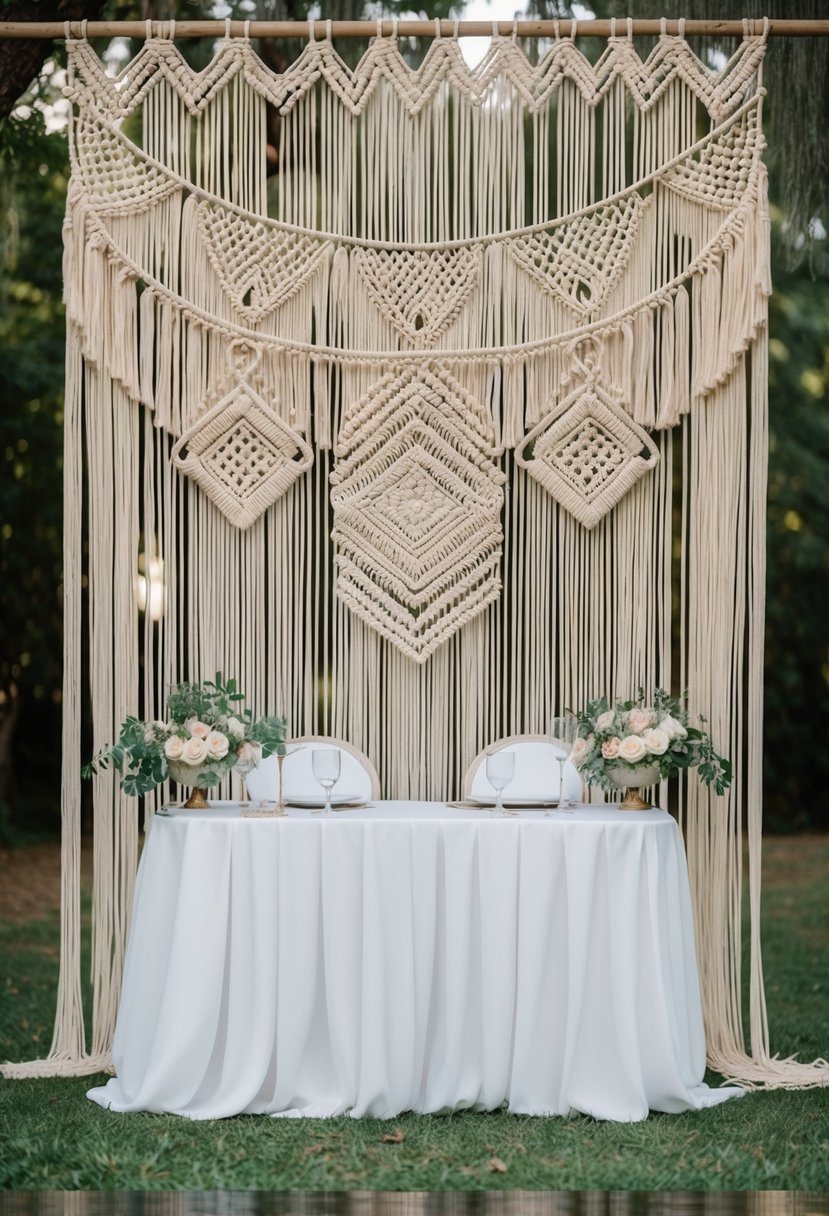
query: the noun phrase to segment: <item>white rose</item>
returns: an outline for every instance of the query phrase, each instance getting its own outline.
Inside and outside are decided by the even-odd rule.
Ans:
[[[670,744],[670,739],[664,730],[657,727],[652,729],[645,730],[642,737],[646,748],[648,752],[654,755],[661,755],[666,752]]]
[[[666,734],[669,740],[680,739],[685,737],[687,733],[686,728],[676,719],[669,715],[665,715],[658,724],[658,728]]]
[[[206,738],[205,743],[207,753],[211,759],[222,759],[228,754],[229,746],[229,741],[226,735],[218,731],[211,731]]]
[[[236,768],[243,775],[251,771],[258,766],[261,756],[261,745],[258,743],[247,742],[242,744],[237,753],[237,761]]]
[[[230,735],[237,739],[243,739],[245,734],[245,725],[238,717],[230,716],[226,722],[226,729]]]
[[[208,752],[206,743],[204,739],[198,736],[191,736],[184,744],[181,756],[181,760],[192,767],[196,767],[202,764],[208,756]]]
[[[600,732],[604,732],[612,728],[615,718],[615,711],[609,710],[599,715],[596,720],[596,729]]]
[[[631,763],[635,763],[641,760],[647,754],[647,750],[643,741],[638,735],[629,735],[622,739],[619,748],[619,758]]]
[[[613,759],[618,758],[620,746],[620,740],[617,736],[614,736],[604,741],[601,746],[601,750],[603,758],[608,759]]]
[[[636,707],[629,711],[627,717],[628,725],[631,731],[638,734],[650,727],[654,724],[655,716],[652,710],[644,709]]]
[[[185,724],[185,726],[191,736],[197,738],[204,740],[211,732],[211,727],[195,718],[191,718]]]
[[[576,766],[579,766],[584,760],[588,752],[592,749],[594,742],[594,738],[592,735],[587,738],[578,737],[574,742],[571,754],[571,759]]]
[[[185,742],[176,734],[166,740],[164,748],[165,756],[169,759],[176,761],[181,759]]]

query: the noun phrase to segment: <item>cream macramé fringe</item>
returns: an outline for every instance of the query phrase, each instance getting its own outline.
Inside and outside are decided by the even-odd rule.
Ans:
[[[65,226],[65,289],[68,317],[65,473],[65,677],[61,971],[54,1039],[47,1061],[5,1066],[5,1076],[72,1075],[108,1069],[137,859],[138,813],[110,772],[95,779],[91,1042],[87,1038],[80,982],[80,688],[89,678],[95,748],[113,740],[125,715],[160,716],[171,683],[232,672],[255,710],[285,713],[292,734],[329,734],[350,740],[374,760],[387,798],[452,797],[472,757],[496,737],[545,731],[550,715],[606,692],[611,698],[679,683],[735,765],[735,785],[718,798],[692,778],[675,793],[689,858],[710,1065],[745,1084],[796,1087],[827,1083],[829,1068],[770,1058],[759,942],[768,241],[761,118],[763,38],[749,37],[715,78],[681,38],[663,35],[645,63],[627,38],[613,38],[595,66],[569,40],[558,40],[532,66],[515,40],[497,37],[480,68],[468,70],[453,39],[435,39],[419,71],[408,69],[393,38],[377,38],[352,72],[325,39],[312,42],[282,76],[268,71],[245,39],[224,42],[203,74],[193,74],[169,39],[150,39],[119,79],[108,78],[88,42],[69,39],[72,171]],[[741,1017],[743,813],[747,815],[751,970],[748,1049]],[[279,113],[278,174],[266,182],[267,101]],[[136,579],[158,578],[159,619],[136,609]],[[141,111],[141,147],[120,123]]]

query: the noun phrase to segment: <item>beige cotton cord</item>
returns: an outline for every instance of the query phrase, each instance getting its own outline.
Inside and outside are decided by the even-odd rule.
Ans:
[[[768,219],[761,116],[764,37],[752,25],[722,72],[712,72],[666,24],[647,61],[617,22],[596,65],[560,29],[536,65],[497,25],[481,68],[469,69],[459,50],[456,24],[440,26],[417,71],[399,53],[396,19],[351,70],[311,20],[300,58],[277,74],[255,55],[248,22],[226,31],[210,64],[194,73],[175,46],[173,23],[149,23],[138,61],[111,79],[85,37],[67,39],[72,171],[64,232],[67,336],[63,869],[61,968],[54,1038],[48,1060],[6,1067],[7,1075],[82,1074],[109,1064],[139,840],[136,810],[110,772],[95,779],[91,1040],[80,996],[80,690],[88,679],[95,747],[113,741],[126,714],[161,717],[170,684],[234,674],[255,712],[284,712],[291,734],[345,738],[372,758],[388,798],[456,797],[467,765],[493,738],[544,732],[552,714],[602,694],[615,698],[680,683],[736,765],[734,790],[717,798],[691,778],[673,791],[689,855],[709,1062],[746,1084],[825,1085],[829,1069],[770,1059],[759,937]],[[742,812],[747,812],[750,924],[749,1040],[741,1023]],[[158,620],[136,610],[138,570],[157,579]],[[143,124],[139,148],[120,124],[135,113]],[[279,113],[279,141],[268,148],[269,105]],[[147,800],[146,817],[174,791]]]

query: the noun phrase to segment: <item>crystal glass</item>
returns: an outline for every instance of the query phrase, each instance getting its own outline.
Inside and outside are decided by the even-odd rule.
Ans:
[[[340,777],[341,765],[341,755],[339,749],[333,748],[326,748],[312,750],[312,771],[317,781],[325,789],[325,801],[324,814],[331,814],[331,790]]]
[[[503,812],[503,791],[513,779],[515,771],[515,753],[505,749],[487,753],[486,760],[486,776],[496,793],[496,810]]]
[[[571,713],[567,713],[552,718],[550,726],[550,738],[557,751],[557,759],[559,767],[559,809],[574,810],[572,802],[564,797],[564,768],[572,753],[574,743],[578,733],[578,723],[576,717]]]

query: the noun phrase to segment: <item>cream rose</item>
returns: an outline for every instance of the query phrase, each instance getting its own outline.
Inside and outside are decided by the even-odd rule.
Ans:
[[[575,765],[579,765],[584,759],[593,746],[594,740],[592,735],[587,738],[578,737],[574,742],[571,754],[571,759]]]
[[[620,740],[618,736],[613,736],[602,743],[601,748],[602,756],[606,759],[614,759],[618,757],[620,748]]]
[[[226,729],[230,735],[238,739],[242,739],[245,734],[245,724],[235,716],[229,716],[226,722]]]
[[[596,720],[596,727],[597,731],[602,732],[606,731],[612,728],[615,718],[615,711],[609,710],[599,715]]]
[[[165,741],[164,750],[165,755],[168,759],[176,761],[181,759],[184,746],[184,740],[175,734]]]
[[[196,768],[204,762],[208,755],[208,751],[205,739],[197,736],[191,736],[184,744],[181,756],[181,760],[186,764]]]
[[[627,719],[628,725],[631,731],[639,734],[654,724],[654,715],[653,711],[636,707],[629,711]]]
[[[211,727],[195,718],[191,718],[185,724],[186,728],[189,732],[190,736],[204,740],[211,732]]]
[[[212,759],[222,759],[228,754],[229,748],[229,741],[226,735],[219,731],[211,731],[205,739],[205,744],[208,756]]]
[[[619,758],[631,763],[636,763],[646,756],[647,750],[642,738],[637,735],[629,735],[621,740],[619,747]]]
[[[680,739],[685,737],[687,733],[686,728],[676,719],[669,715],[665,715],[658,724],[658,728],[667,735],[669,740]]]
[[[666,752],[670,744],[670,740],[665,731],[657,727],[650,729],[644,731],[642,738],[648,752],[654,755],[661,755]]]

